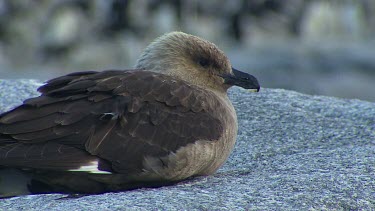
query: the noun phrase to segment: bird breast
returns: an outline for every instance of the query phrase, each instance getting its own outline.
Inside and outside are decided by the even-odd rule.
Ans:
[[[224,128],[223,134],[219,139],[214,141],[206,140],[199,140],[186,146],[181,148],[174,153],[172,153],[167,156],[162,158],[148,157],[145,158],[143,162],[145,173],[139,178],[143,180],[167,180],[176,181],[185,179],[192,176],[205,175],[210,175],[216,172],[221,165],[226,161],[233,149],[236,139],[238,126],[237,125],[237,118],[233,106],[227,97],[223,98],[220,97],[222,104],[220,107],[224,108],[218,116],[222,119]]]

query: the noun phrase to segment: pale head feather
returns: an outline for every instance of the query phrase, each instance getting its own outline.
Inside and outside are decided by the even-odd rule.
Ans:
[[[171,32],[159,37],[148,46],[141,55],[136,64],[135,68],[158,72],[176,77],[198,86],[225,93],[229,86],[225,84],[223,78],[217,75],[228,73],[231,73],[231,65],[229,60],[221,50],[214,44],[199,37],[181,32]]]

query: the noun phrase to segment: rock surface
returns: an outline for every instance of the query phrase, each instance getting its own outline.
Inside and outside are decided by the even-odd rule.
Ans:
[[[110,193],[88,196],[76,199],[59,199],[65,196],[60,194],[30,195],[0,200],[0,210],[155,210],[159,209],[164,210],[306,210],[310,209],[325,210],[375,210],[375,103],[321,96],[314,96],[278,89],[263,89],[258,93],[250,93],[238,88],[232,88],[229,94],[237,111],[239,124],[239,133],[234,151],[227,162],[215,175],[195,178],[172,186],[153,189],[141,189],[118,193]],[[26,98],[37,95],[35,88],[41,84],[33,80],[0,80],[0,113],[8,110],[17,105]]]

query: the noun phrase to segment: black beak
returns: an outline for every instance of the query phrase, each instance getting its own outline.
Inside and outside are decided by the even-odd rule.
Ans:
[[[233,74],[228,74],[222,75],[220,76],[224,78],[224,83],[230,85],[234,86],[238,86],[247,89],[252,89],[257,91],[258,93],[260,89],[260,86],[257,79],[253,76],[247,73],[242,72],[233,68],[232,69]]]

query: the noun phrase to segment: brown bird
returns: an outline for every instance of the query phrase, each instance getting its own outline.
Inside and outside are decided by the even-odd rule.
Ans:
[[[22,105],[0,115],[0,167],[3,172],[16,171],[27,176],[22,176],[25,186],[19,190],[12,189],[0,182],[0,196],[4,197],[21,194],[55,192],[66,193],[99,193],[132,189],[140,187],[154,187],[174,183],[193,176],[213,174],[227,159],[234,145],[237,133],[237,119],[235,111],[227,95],[227,89],[234,85],[258,91],[260,87],[255,77],[232,68],[229,60],[214,44],[198,37],[180,32],[172,32],[159,37],[146,48],[132,70],[110,70],[99,72],[77,72],[50,80],[38,89],[42,96],[26,100]]]

